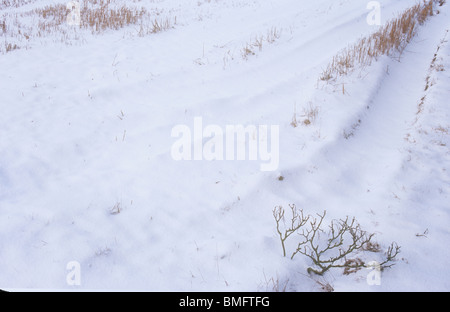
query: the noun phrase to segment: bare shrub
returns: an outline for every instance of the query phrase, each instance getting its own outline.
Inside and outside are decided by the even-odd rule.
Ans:
[[[309,216],[305,217],[302,210],[298,210],[295,205],[290,205],[292,215],[290,219],[290,226],[286,227],[285,218],[285,210],[280,206],[276,207],[273,212],[273,215],[276,221],[277,227],[277,232],[280,238],[282,246],[283,252],[283,256],[286,256],[285,240],[290,236],[306,224],[309,220]],[[281,220],[285,226],[285,230],[281,232],[280,225]]]
[[[291,260],[298,254],[305,256],[313,263],[313,267],[308,267],[307,272],[322,275],[332,268],[344,268],[344,274],[353,273],[366,266],[365,262],[359,258],[355,257],[356,253],[364,250],[374,252],[380,252],[379,244],[373,242],[374,235],[364,231],[354,218],[348,218],[337,220],[332,220],[327,230],[324,230],[323,223],[326,215],[326,211],[314,217],[309,215],[305,216],[302,210],[298,210],[295,205],[290,205],[291,211],[291,215],[290,222],[286,222],[284,209],[280,206],[276,207],[273,211],[274,218],[276,222],[276,227],[281,243],[284,257],[287,253],[286,248],[286,241],[292,234],[296,233],[299,241],[295,250],[291,255]],[[400,251],[400,247],[396,243],[392,243],[389,247],[386,253],[385,260],[380,263],[381,268],[390,267]],[[283,225],[285,229],[281,229]]]

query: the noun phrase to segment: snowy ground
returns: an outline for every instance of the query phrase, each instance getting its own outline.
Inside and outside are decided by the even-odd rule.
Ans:
[[[448,265],[450,234],[450,106],[450,33],[449,4],[438,8],[440,12],[428,20],[400,58],[382,58],[375,64],[332,85],[317,81],[323,69],[338,51],[378,28],[367,24],[367,2],[358,0],[240,0],[224,1],[162,0],[133,3],[158,10],[176,21],[172,29],[140,37],[135,25],[101,34],[80,31],[79,38],[61,43],[58,36],[29,41],[24,48],[0,55],[0,289],[82,289],[172,291],[275,291],[274,282],[290,291],[321,291],[321,285],[328,284],[336,291],[450,291],[450,269]],[[307,275],[306,269],[313,264],[305,257],[283,257],[272,209],[293,204],[312,215],[327,210],[327,220],[355,217],[366,231],[376,234],[376,240],[384,250],[394,241],[402,248],[394,266],[382,272],[381,285],[367,285],[367,269],[345,276],[340,269],[332,269],[321,277]],[[260,161],[175,161],[172,156],[172,128],[183,124],[194,131],[194,118],[202,117],[203,126],[250,125],[279,125],[279,165],[277,171],[260,171]],[[414,0],[382,0],[382,23],[415,4]],[[80,263],[81,285],[67,284],[68,262]],[[253,50],[254,55],[242,56],[243,47],[274,32],[273,41]],[[2,7],[0,13],[24,11],[62,1],[41,0],[16,8]],[[310,125],[303,124],[305,111],[316,108],[317,115]],[[294,114],[299,125],[291,126]]]

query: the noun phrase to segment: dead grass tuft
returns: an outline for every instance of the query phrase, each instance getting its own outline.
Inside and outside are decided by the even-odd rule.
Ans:
[[[265,43],[270,44],[274,44],[281,36],[281,30],[275,27],[271,27],[271,28],[267,30],[266,34],[257,36],[249,42],[244,45],[241,49],[241,55],[242,59],[247,60],[251,56],[256,55],[255,49],[261,52]]]
[[[311,101],[310,103],[309,101],[308,106],[309,107],[303,108],[303,114],[301,115],[304,119],[302,123],[306,126],[310,125],[315,122],[318,116],[319,112],[319,107],[313,105]]]

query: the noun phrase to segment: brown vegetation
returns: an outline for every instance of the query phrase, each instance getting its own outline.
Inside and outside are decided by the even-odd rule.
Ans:
[[[324,81],[329,81],[338,77],[350,74],[355,68],[360,67],[370,66],[374,60],[381,56],[392,56],[398,54],[402,54],[405,48],[415,35],[417,31],[418,26],[423,24],[428,18],[434,14],[434,0],[428,0],[422,4],[418,4],[402,13],[396,18],[390,21],[376,32],[369,36],[361,39],[356,43],[343,50],[335,56],[327,67],[322,73],[320,79]]]

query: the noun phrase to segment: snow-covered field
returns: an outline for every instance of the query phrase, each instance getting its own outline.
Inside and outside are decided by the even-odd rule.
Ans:
[[[42,16],[24,13],[68,0],[31,0],[0,3],[0,244],[0,289],[22,289],[192,291],[323,291],[450,291],[450,192],[450,33],[449,4],[436,4],[434,16],[430,17],[400,56],[380,58],[370,66],[327,83],[318,78],[337,52],[381,27],[367,22],[369,0],[184,0],[114,1],[114,6],[145,7],[151,16],[168,23],[167,29],[144,34],[140,23],[96,33],[65,23],[43,35],[35,35]],[[313,217],[326,211],[325,222],[354,216],[364,230],[373,234],[381,252],[360,251],[354,255],[366,261],[378,260],[393,241],[401,247],[393,266],[382,271],[378,284],[368,282],[369,267],[347,276],[340,267],[331,269],[322,276],[306,273],[313,262],[302,254],[290,259],[299,236],[295,233],[287,243],[288,257],[284,257],[273,214],[274,207],[294,205]],[[246,126],[254,130],[242,143],[248,148],[257,143],[258,157],[251,159],[252,149],[240,160],[231,156],[230,146],[208,138],[230,126]],[[415,4],[416,0],[380,0],[382,25]],[[181,130],[190,130],[193,150],[176,148],[183,139]],[[29,33],[17,34],[18,20]],[[13,42],[19,49],[7,49],[7,42]],[[192,160],[177,160],[177,156],[191,156]],[[271,161],[270,170],[260,170]]]

